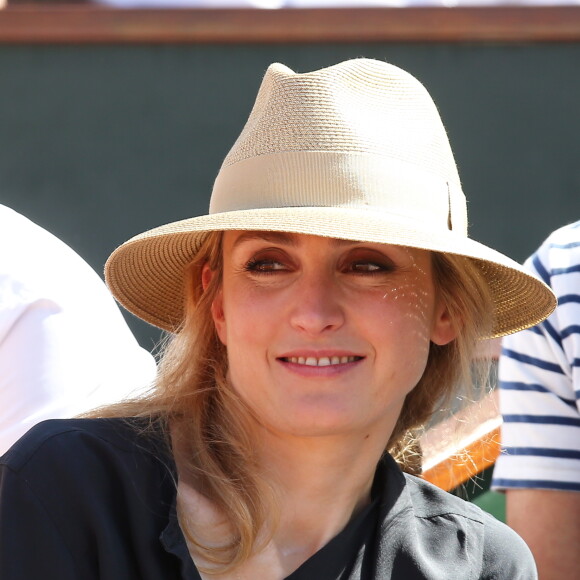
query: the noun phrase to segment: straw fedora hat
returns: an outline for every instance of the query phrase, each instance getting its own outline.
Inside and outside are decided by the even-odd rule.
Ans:
[[[160,328],[176,332],[183,318],[185,266],[192,261],[205,235],[211,231],[238,230],[285,231],[361,241],[394,244],[466,256],[474,260],[488,281],[496,309],[493,336],[500,336],[538,323],[552,311],[556,303],[553,293],[545,284],[526,273],[519,264],[500,253],[467,237],[466,203],[448,138],[435,105],[423,85],[408,73],[394,66],[377,60],[355,59],[313,72],[298,75],[281,63],[269,66],[246,125],[221,166],[212,191],[209,214],[164,225],[135,236],[115,250],[105,266],[106,281],[117,300],[135,315]]]

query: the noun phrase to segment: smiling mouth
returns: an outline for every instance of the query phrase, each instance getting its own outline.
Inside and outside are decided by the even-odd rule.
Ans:
[[[362,356],[334,356],[330,357],[281,357],[281,361],[308,366],[319,366],[317,367],[345,364],[355,362],[362,359]]]

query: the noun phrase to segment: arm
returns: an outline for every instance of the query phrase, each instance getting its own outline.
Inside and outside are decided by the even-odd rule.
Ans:
[[[515,489],[506,491],[507,522],[526,542],[534,554],[538,568],[540,580],[557,580],[576,577],[580,568],[580,497],[580,493],[538,489]]]

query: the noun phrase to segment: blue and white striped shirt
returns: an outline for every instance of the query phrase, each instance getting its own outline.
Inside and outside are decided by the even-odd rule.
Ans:
[[[504,451],[496,463],[492,485],[495,489],[527,488],[580,491],[580,221],[554,231],[526,264],[530,270],[552,287],[558,298],[558,308],[548,319],[537,326],[505,338],[499,365],[500,405],[503,417],[502,440]]]

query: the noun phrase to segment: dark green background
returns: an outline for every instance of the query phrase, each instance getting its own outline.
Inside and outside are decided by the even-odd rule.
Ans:
[[[470,206],[471,234],[522,261],[552,229],[580,217],[580,44],[495,45],[491,44],[345,44],[341,45],[269,45],[0,46],[0,202],[15,208],[68,242],[100,272],[110,251],[129,237],[161,223],[205,213],[214,176],[247,117],[266,65],[277,60],[302,73],[360,55],[382,59],[403,67],[423,81],[437,102],[451,139]],[[151,347],[158,332],[130,317],[130,323],[144,346]]]

